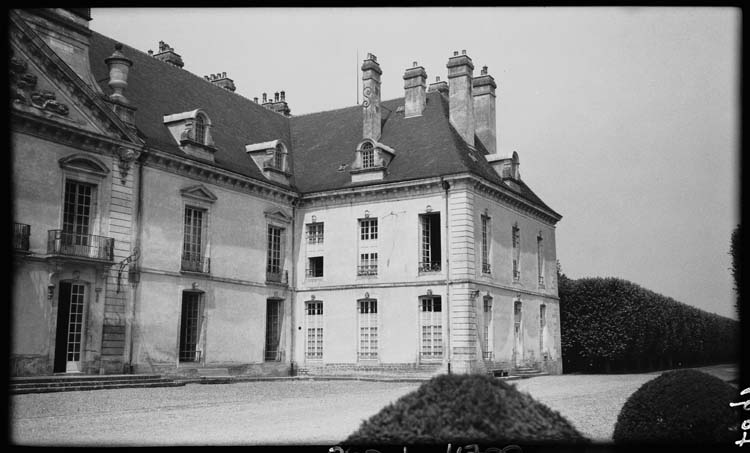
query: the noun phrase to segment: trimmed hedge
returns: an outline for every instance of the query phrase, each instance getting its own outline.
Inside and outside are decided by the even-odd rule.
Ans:
[[[343,442],[348,445],[383,444],[395,445],[424,444],[493,444],[515,442],[563,442],[584,443],[588,441],[563,416],[499,379],[484,375],[439,375],[421,385],[419,389],[397,400],[366,421]]]
[[[641,442],[656,443],[722,443],[729,446],[737,437],[737,431],[730,431],[730,428],[739,424],[739,413],[728,404],[736,399],[737,389],[716,377],[694,370],[677,370],[667,372],[643,385],[627,400],[620,413],[614,429],[613,439],[617,443]]]
[[[700,310],[643,288],[631,282],[615,278],[586,278],[574,280],[561,275],[559,282],[562,356],[564,371],[592,371],[637,370],[682,367],[737,361],[736,348],[739,329],[739,322]]]

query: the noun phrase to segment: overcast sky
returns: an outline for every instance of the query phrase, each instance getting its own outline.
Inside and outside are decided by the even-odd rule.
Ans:
[[[729,249],[731,232],[739,220],[739,66],[740,11],[728,8],[587,8],[494,8],[156,9],[92,9],[91,29],[145,52],[163,40],[182,56],[186,70],[201,76],[225,71],[235,82],[238,93],[250,99],[284,90],[293,115],[356,105],[360,62],[368,52],[375,53],[382,68],[382,99],[403,97],[403,72],[415,61],[425,67],[430,81],[447,79],[446,62],[453,52],[465,49],[475,64],[475,75],[485,64],[497,82],[497,125],[499,154],[519,153],[521,178],[550,206],[564,216],[556,229],[558,259],[568,277],[611,276],[623,278],[685,303],[735,319]],[[138,67],[132,68],[131,77],[138,77]]]

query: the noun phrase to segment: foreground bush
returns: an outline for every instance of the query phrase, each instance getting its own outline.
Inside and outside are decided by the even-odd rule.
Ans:
[[[739,420],[736,410],[729,406],[738,393],[735,388],[718,378],[699,371],[687,369],[667,372],[645,384],[629,397],[620,413],[614,429],[613,439],[617,443],[639,442],[658,443],[722,443],[729,446],[738,434],[729,430],[731,426],[738,424]]]
[[[561,415],[499,379],[483,375],[440,375],[423,384],[420,388],[387,406],[360,426],[344,443],[352,445],[377,444],[458,444],[465,443],[494,444],[513,442],[586,442],[585,438]]]

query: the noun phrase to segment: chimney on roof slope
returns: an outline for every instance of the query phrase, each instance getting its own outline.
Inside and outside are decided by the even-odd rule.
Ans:
[[[484,66],[481,71],[481,75],[473,79],[473,91],[474,115],[476,131],[476,135],[490,154],[495,154],[497,150],[496,125],[496,96],[495,94],[496,84],[493,77],[487,73],[487,66]]]
[[[380,91],[382,71],[378,63],[375,55],[368,53],[367,59],[365,59],[361,68],[362,72],[363,88],[363,138],[368,138],[375,141],[379,141],[381,134],[381,114],[380,105],[381,95]]]
[[[421,116],[425,107],[426,99],[426,94],[425,90],[426,86],[427,75],[423,67],[414,62],[412,68],[408,68],[403,75],[405,92],[405,109],[404,114],[405,118],[417,116]]]
[[[457,131],[468,144],[474,146],[474,103],[472,93],[472,78],[474,66],[471,59],[466,54],[465,49],[460,56],[456,51],[453,56],[449,58],[447,65],[449,82],[449,100],[450,120]]]
[[[159,52],[153,55],[153,57],[159,60],[180,68],[184,66],[181,56],[174,51],[174,48],[171,47],[163,41],[159,41]]]
[[[446,81],[441,81],[439,76],[436,76],[436,81],[430,84],[428,88],[428,92],[432,92],[436,91],[441,93],[447,96],[449,95],[449,90],[448,85]]]
[[[287,117],[291,117],[291,112],[288,104],[285,99],[285,91],[281,91],[276,93],[275,91],[273,99],[267,96],[267,93],[262,93],[262,97],[263,101],[262,103],[263,107],[281,114]]]
[[[226,76],[226,72],[221,72],[223,73],[212,74],[209,76],[204,76],[204,78],[219,87],[234,92],[236,89],[235,85],[232,79],[231,79]]]

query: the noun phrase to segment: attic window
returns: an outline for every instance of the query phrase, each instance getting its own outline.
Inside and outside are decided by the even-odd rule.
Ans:
[[[194,133],[195,137],[195,141],[200,144],[205,145],[206,143],[205,136],[206,138],[206,125],[207,123],[204,114],[197,114],[195,120],[195,129]]]
[[[375,166],[374,161],[374,152],[373,145],[369,142],[363,144],[361,148],[362,168],[372,168]]]

